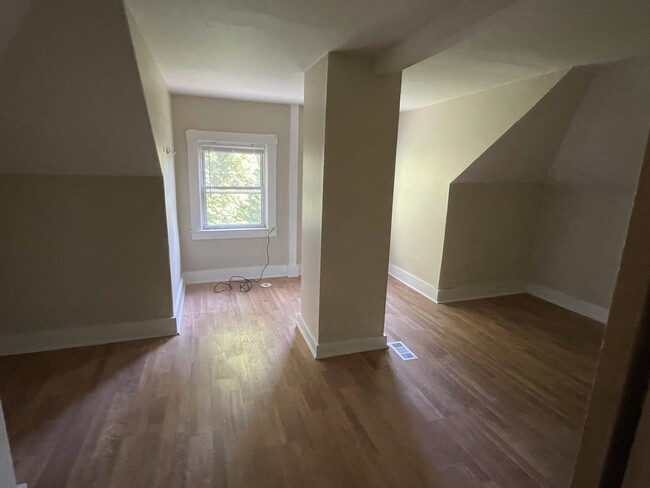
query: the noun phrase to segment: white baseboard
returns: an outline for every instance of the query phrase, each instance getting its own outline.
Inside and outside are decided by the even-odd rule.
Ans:
[[[183,277],[186,284],[191,284],[208,283],[220,281],[226,281],[233,276],[242,276],[246,278],[253,279],[259,278],[264,266],[252,266],[250,267],[227,268],[219,269],[214,269],[195,271],[187,271],[183,273]],[[284,277],[288,277],[288,265],[269,265],[264,272],[264,278]]]
[[[175,305],[174,315],[177,325],[177,333],[181,335],[183,328],[183,312],[185,296],[185,282],[183,276],[181,278],[175,302],[176,306]]]
[[[427,298],[437,303],[438,301],[438,290],[432,285],[397,266],[393,264],[389,264],[389,275],[390,275],[410,288]]]
[[[288,265],[287,272],[287,276],[290,277],[296,277],[301,276],[301,264],[290,264],[292,265]]]
[[[564,308],[602,323],[606,324],[609,316],[609,309],[585,301],[556,290],[545,287],[541,285],[529,282],[526,287],[526,292],[529,294]]]
[[[446,289],[438,289],[432,285],[395,265],[389,264],[389,274],[412,289],[436,303],[445,303],[501,296],[514,294],[525,293],[526,286],[525,282],[503,282],[482,284]]]
[[[321,359],[338,356],[375,350],[387,349],[387,338],[385,334],[374,337],[369,337],[325,344],[318,344],[317,349],[316,359]]]
[[[522,281],[514,281],[512,282],[501,282],[480,284],[446,289],[442,289],[438,290],[438,303],[445,303],[494,297],[525,293],[526,287],[526,283]]]
[[[387,349],[387,338],[385,334],[375,337],[369,337],[325,344],[318,344],[303,320],[301,315],[298,313],[297,326],[315,359],[321,359],[375,350]]]
[[[301,314],[299,313],[297,316],[297,328],[301,333],[309,349],[314,357],[315,359],[317,356],[317,343],[311,332],[304,322]]]
[[[603,323],[608,323],[609,309],[593,304],[558,291],[534,283],[518,282],[519,281],[482,284],[448,289],[439,289],[391,263],[389,267],[389,274],[398,280],[427,298],[437,303],[444,303],[517,294],[527,293],[564,308]]]
[[[177,322],[176,318],[171,317],[144,321],[128,322],[108,325],[69,329],[62,329],[42,331],[26,334],[2,337],[0,344],[0,356],[37,352],[120,342],[150,338],[172,336],[177,334]]]
[[[568,295],[562,292],[533,283],[517,282],[519,281],[482,284],[448,289],[439,289],[391,263],[389,267],[389,274],[398,280],[427,298],[437,303],[444,303],[517,294],[526,293],[602,323],[608,323],[609,309],[585,301]]]

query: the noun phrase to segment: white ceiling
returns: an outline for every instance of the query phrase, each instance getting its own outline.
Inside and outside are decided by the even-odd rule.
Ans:
[[[303,99],[303,72],[325,54],[336,49],[374,49],[388,45],[400,39],[455,0],[275,0],[126,0],[148,45],[159,65],[170,90],[174,92],[236,98],[301,103]]]
[[[354,48],[374,55],[430,24],[460,3],[456,0],[275,0],[126,0],[172,92],[241,99],[301,103],[303,99],[303,72],[328,51]],[[518,0],[456,35],[440,49],[430,48],[436,55],[403,71],[402,110],[412,109],[575,65],[612,61],[636,55],[650,55],[650,0]],[[464,0],[471,3],[486,0]]]

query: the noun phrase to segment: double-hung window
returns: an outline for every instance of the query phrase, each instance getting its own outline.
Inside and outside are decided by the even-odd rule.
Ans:
[[[192,239],[255,237],[266,237],[275,226],[275,175],[277,139],[276,135],[234,133],[188,130],[187,132],[192,228]]]

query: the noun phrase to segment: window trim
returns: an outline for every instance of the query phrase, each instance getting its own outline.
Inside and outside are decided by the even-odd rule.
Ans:
[[[277,234],[276,223],[276,181],[277,159],[277,136],[273,134],[260,134],[210,131],[188,129],[186,133],[188,156],[188,165],[190,200],[191,226],[191,236],[193,240],[236,238],[266,238],[272,229],[270,236],[274,238]],[[265,219],[266,225],[261,227],[243,227],[239,226],[230,228],[207,229],[203,227],[202,207],[203,209],[202,196],[200,150],[201,144],[229,145],[250,145],[258,147],[263,146],[265,150],[265,157],[262,171],[263,175],[264,197],[263,208],[266,214]]]

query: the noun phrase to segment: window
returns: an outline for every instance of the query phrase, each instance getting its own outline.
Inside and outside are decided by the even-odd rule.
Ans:
[[[245,147],[229,145],[216,145],[202,143],[199,150],[200,170],[202,229],[248,228],[264,227],[265,221],[264,200],[265,188],[263,184],[265,149],[257,147]]]
[[[186,133],[188,145],[188,163],[190,183],[190,196],[193,239],[237,238],[244,237],[266,237],[271,229],[275,227],[275,172],[277,139],[275,135],[231,133],[189,130]]]

